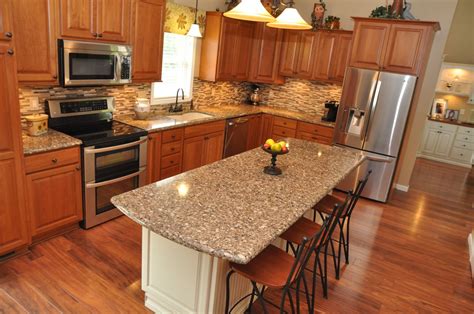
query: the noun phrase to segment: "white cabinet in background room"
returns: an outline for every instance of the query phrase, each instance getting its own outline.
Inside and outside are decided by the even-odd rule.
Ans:
[[[461,126],[433,121],[428,121],[425,128],[424,136],[424,140],[421,147],[420,157],[462,166],[471,167],[474,160],[474,128]]]

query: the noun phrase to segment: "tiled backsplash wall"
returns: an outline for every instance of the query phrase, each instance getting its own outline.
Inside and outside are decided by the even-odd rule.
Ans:
[[[288,78],[284,85],[257,84],[261,89],[262,101],[262,105],[281,108],[296,111],[315,114],[322,114],[324,110],[324,102],[328,100],[334,100],[339,101],[341,95],[342,87],[338,85]],[[252,91],[253,83],[241,82],[208,82],[195,79],[193,92],[194,104],[197,107],[204,105],[209,106],[217,106],[223,104],[232,104],[245,102]]]

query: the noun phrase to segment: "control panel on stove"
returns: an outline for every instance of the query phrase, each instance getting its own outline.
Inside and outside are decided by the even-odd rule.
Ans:
[[[73,102],[68,102],[60,103],[60,109],[61,113],[70,113],[85,112],[96,111],[107,110],[108,108],[107,100],[105,99],[102,99],[98,100],[81,101]]]
[[[114,110],[114,97],[96,97],[92,98],[67,99],[53,100],[47,100],[48,113],[51,118],[56,118],[80,115],[94,114],[99,113],[108,112],[112,113]]]

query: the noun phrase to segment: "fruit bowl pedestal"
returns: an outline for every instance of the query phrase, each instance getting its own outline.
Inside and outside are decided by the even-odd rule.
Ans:
[[[263,172],[270,175],[278,175],[282,174],[282,170],[280,168],[276,167],[277,155],[283,155],[288,153],[289,151],[287,150],[283,152],[284,151],[276,152],[270,150],[272,149],[266,149],[266,148],[262,146],[262,149],[267,153],[271,154],[272,156],[271,161],[271,165],[269,166],[265,166]]]

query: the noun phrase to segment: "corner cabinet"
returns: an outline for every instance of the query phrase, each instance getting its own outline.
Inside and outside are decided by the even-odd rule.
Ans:
[[[419,76],[422,72],[428,59],[435,32],[440,29],[439,22],[429,22],[405,20],[379,19],[367,18],[353,18],[355,21],[352,50],[350,58],[350,66],[354,67],[394,72]]]
[[[163,0],[133,0],[132,5],[132,41],[133,53],[132,76],[133,82],[154,82],[161,81],[162,69],[164,16],[165,12],[165,4]]]

